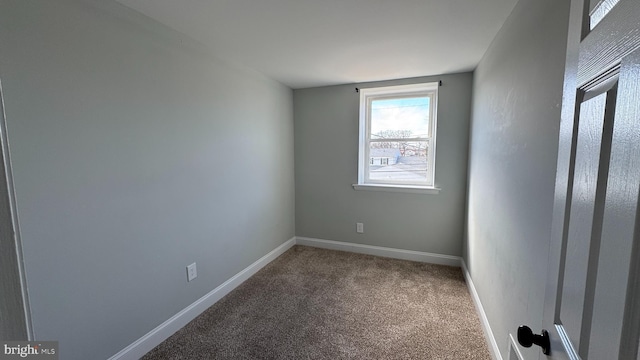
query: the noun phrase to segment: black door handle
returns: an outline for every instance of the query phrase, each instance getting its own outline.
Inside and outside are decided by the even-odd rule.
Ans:
[[[523,325],[518,328],[517,334],[518,342],[524,347],[530,347],[534,344],[540,346],[542,350],[545,355],[550,355],[550,341],[548,331],[542,329],[541,335],[533,334],[532,330],[527,326]]]

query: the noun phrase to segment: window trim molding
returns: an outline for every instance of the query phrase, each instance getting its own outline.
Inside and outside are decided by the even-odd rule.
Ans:
[[[360,94],[359,115],[359,128],[358,169],[358,183],[353,185],[356,190],[370,189],[372,187],[397,190],[397,188],[422,189],[438,190],[435,183],[435,170],[436,148],[437,126],[437,116],[438,94],[439,82],[429,82],[427,83],[422,83],[359,89]],[[413,96],[411,95],[420,96],[428,95],[432,100],[430,103],[430,115],[431,119],[429,129],[430,136],[427,140],[429,144],[429,149],[427,160],[428,164],[427,173],[432,177],[423,183],[414,183],[390,181],[373,181],[368,178],[369,162],[370,125],[371,121],[370,110],[370,103],[377,98],[402,97]],[[425,140],[416,138],[416,141],[425,141]]]
[[[398,192],[420,194],[439,194],[441,190],[440,188],[425,186],[402,185],[368,184],[351,184],[354,190],[380,191],[393,192]]]

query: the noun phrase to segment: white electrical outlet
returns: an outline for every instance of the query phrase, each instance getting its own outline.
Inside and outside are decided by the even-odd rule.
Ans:
[[[356,223],[356,229],[357,233],[364,233],[364,227],[363,223]]]
[[[187,266],[187,275],[188,279],[187,281],[189,282],[196,278],[197,276],[197,271],[196,264],[195,262]]]

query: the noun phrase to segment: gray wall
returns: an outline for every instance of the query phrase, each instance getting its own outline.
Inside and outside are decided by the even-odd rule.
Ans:
[[[497,36],[474,73],[474,94],[469,163],[467,238],[465,245],[465,259],[503,356],[507,355],[509,333],[515,333],[519,324],[527,324],[537,331],[541,330],[551,224],[567,32],[569,0],[521,0]],[[530,358],[537,358],[538,349],[528,350]]]
[[[0,0],[0,76],[4,86],[8,129],[35,337],[41,340],[60,340],[61,359],[99,359],[113,355],[294,235],[293,111],[291,90],[250,70],[221,62],[181,35],[114,2],[69,0]],[[198,265],[198,278],[187,284],[185,266],[195,261]]]
[[[457,74],[382,82],[303,89],[294,91],[296,197],[296,235],[324,239],[452,255],[461,255],[465,205],[469,122],[471,98],[472,73]],[[357,182],[358,158],[358,130],[359,94],[355,92],[355,87],[363,88],[434,81],[443,80],[439,93],[436,172],[436,186],[442,189],[441,193],[428,195],[390,192],[356,191],[351,185]],[[364,222],[364,234],[356,234],[356,222]]]

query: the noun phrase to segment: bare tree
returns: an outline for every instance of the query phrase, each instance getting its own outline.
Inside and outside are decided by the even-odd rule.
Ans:
[[[412,130],[384,130],[372,135],[372,140],[390,139],[387,141],[379,141],[371,142],[371,146],[374,148],[395,148],[399,149],[402,156],[404,156],[407,149],[413,146],[406,141],[401,140],[403,139],[407,139],[412,137]]]

